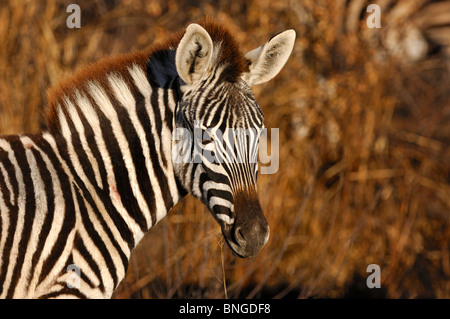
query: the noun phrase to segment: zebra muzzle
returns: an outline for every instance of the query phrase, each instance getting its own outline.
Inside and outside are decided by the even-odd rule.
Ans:
[[[236,196],[234,205],[235,209],[235,223],[229,229],[222,229],[225,238],[230,248],[239,256],[244,258],[256,256],[268,241],[270,232],[268,223],[265,218],[256,195],[249,196],[248,194]]]

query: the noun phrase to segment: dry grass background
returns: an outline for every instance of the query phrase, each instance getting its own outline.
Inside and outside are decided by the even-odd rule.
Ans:
[[[450,261],[449,252],[450,224],[450,127],[449,72],[439,54],[416,63],[408,63],[384,50],[380,39],[389,24],[384,15],[382,29],[367,29],[358,19],[350,21],[342,1],[321,0],[287,1],[264,0],[234,1],[130,1],[82,1],[81,29],[67,29],[66,24],[68,1],[34,1],[0,0],[0,134],[36,132],[45,126],[40,113],[46,102],[46,89],[85,65],[103,57],[142,48],[180,29],[190,22],[209,14],[229,26],[245,52],[262,44],[273,34],[294,27],[298,36],[294,51],[284,70],[272,81],[253,90],[265,114],[266,126],[280,128],[280,168],[276,175],[261,175],[258,182],[260,200],[271,228],[271,239],[258,256],[252,259],[240,259],[234,256],[224,243],[218,226],[203,205],[189,196],[183,200],[147,235],[134,251],[126,277],[115,294],[119,298],[323,297],[450,298]],[[369,290],[366,286],[366,266],[373,263],[381,265],[381,289]],[[398,24],[407,27],[408,16]]]

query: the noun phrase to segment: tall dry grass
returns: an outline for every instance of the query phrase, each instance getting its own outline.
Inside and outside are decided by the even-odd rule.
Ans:
[[[163,41],[168,34],[205,15],[213,16],[230,27],[245,52],[263,43],[274,33],[293,27],[298,36],[293,54],[282,72],[272,81],[253,90],[265,114],[267,128],[280,128],[280,169],[275,175],[261,175],[258,182],[259,196],[271,229],[270,241],[256,258],[239,260],[225,245],[218,226],[203,205],[189,196],[182,200],[165,219],[146,235],[133,254],[127,275],[114,296],[119,298],[228,297],[407,297],[449,298],[450,178],[450,129],[449,74],[440,55],[410,64],[384,50],[380,38],[384,29],[370,30],[350,19],[342,1],[295,1],[251,0],[243,2],[231,1],[86,1],[82,3],[82,29],[66,28],[66,8],[71,1],[3,1],[0,5],[0,134],[35,132],[44,127],[40,112],[46,103],[46,88],[101,57],[142,48],[156,41]],[[366,286],[366,266],[373,263],[380,265],[382,289],[369,290]]]

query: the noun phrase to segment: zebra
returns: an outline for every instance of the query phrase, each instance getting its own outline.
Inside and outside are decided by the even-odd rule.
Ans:
[[[263,129],[263,114],[252,93],[251,86],[267,82],[279,73],[293,50],[296,34],[292,29],[279,33],[263,45],[243,55],[228,29],[211,19],[190,24],[160,45],[152,45],[142,50],[102,60],[85,68],[48,91],[48,104],[45,111],[46,129],[37,134],[0,136],[0,298],[110,298],[125,275],[131,252],[149,229],[166,216],[173,206],[189,193],[206,205],[221,227],[223,235],[232,251],[240,257],[256,256],[269,239],[269,226],[259,203],[256,190],[258,163],[242,162],[174,161],[173,150],[181,140],[174,138],[176,128],[192,132],[195,122],[200,123],[202,132],[210,138],[198,141],[202,148],[215,150],[221,143],[214,139],[213,130],[225,131],[229,128]],[[251,137],[240,141],[243,146],[235,148],[248,152]]]

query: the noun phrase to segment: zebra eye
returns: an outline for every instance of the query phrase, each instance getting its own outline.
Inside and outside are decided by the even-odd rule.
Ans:
[[[213,142],[212,140],[203,140],[201,141],[202,145],[207,145]]]
[[[202,133],[203,139],[201,141],[203,145],[209,144],[210,143],[214,141],[214,139],[207,131],[203,131],[203,135]]]

